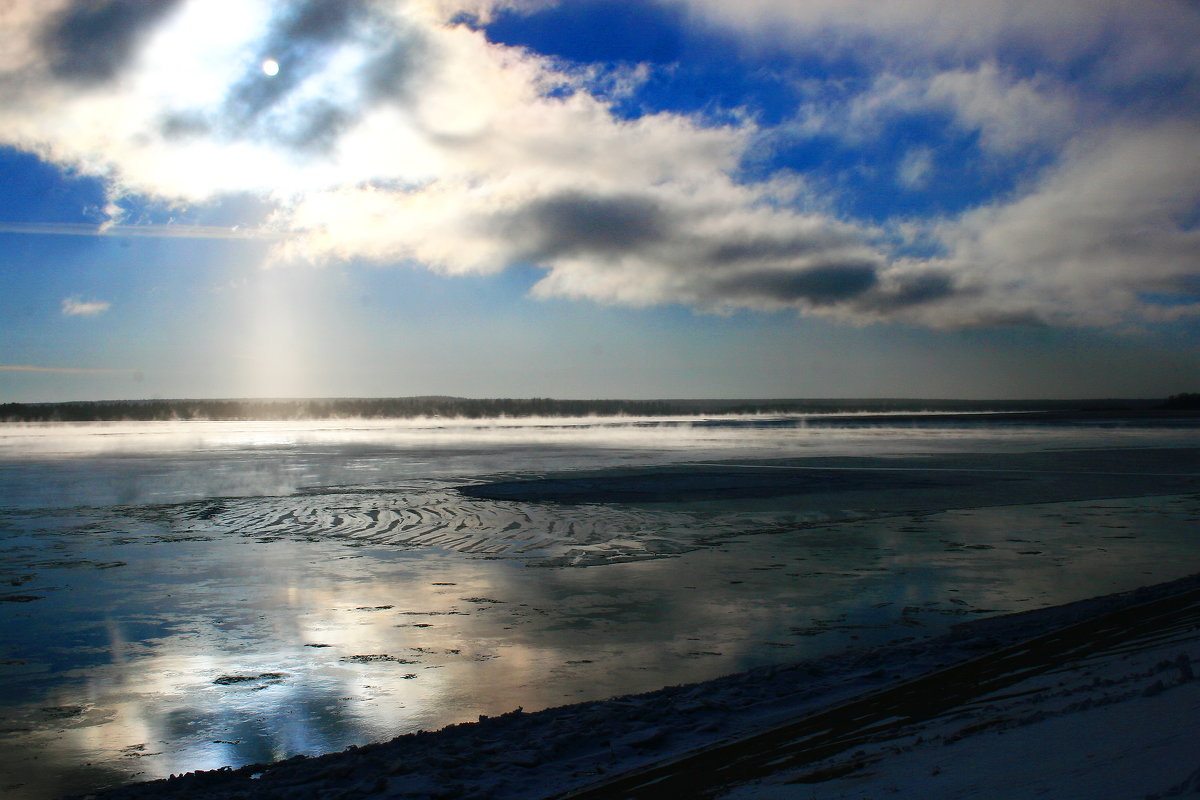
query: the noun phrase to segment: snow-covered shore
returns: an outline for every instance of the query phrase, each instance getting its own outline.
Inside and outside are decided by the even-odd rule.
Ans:
[[[1193,742],[1200,740],[1200,628],[1199,576],[1062,606],[965,623],[945,636],[742,673],[709,682],[531,713],[514,712],[327,755],[179,776],[91,795],[99,800],[269,798],[428,798],[671,797],[671,780],[687,779],[690,796],[795,797],[804,785],[821,784],[841,796],[1166,798],[1198,790],[1200,778]],[[805,733],[795,725],[841,714],[849,707],[863,724],[851,732],[822,729]],[[930,714],[883,713],[898,693],[933,700]],[[772,754],[771,765],[746,769],[745,754]],[[980,663],[1000,678],[994,685],[978,678]],[[722,763],[743,764],[722,774]]]

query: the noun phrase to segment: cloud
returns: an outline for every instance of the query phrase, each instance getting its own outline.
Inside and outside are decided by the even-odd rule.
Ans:
[[[511,12],[519,14],[529,14],[558,4],[561,0],[420,0],[437,18],[446,20],[469,19],[478,24],[485,24],[493,20],[500,12]]]
[[[713,310],[738,308],[831,310],[872,286],[885,259],[870,244],[874,231],[818,214],[803,214],[762,203],[767,188],[739,186],[726,177],[704,186],[668,183],[638,191],[568,188],[527,193],[524,183],[513,180],[515,197],[499,190],[469,195],[453,189],[415,196],[361,189],[311,197],[290,213],[309,233],[281,244],[278,257],[317,260],[355,256],[382,261],[409,259],[449,273],[490,272],[516,262],[533,262],[547,269],[547,275],[534,287],[534,294],[642,306],[665,303],[686,303]]]
[[[61,306],[62,314],[68,316],[94,316],[105,312],[111,307],[111,303],[97,300],[89,301],[82,300],[77,297],[63,299]]]
[[[47,25],[42,30],[41,43],[49,70],[56,78],[86,84],[102,83],[112,80],[127,66],[143,33],[164,18],[179,4],[179,0],[161,0],[149,3],[138,0],[74,0],[47,18]]]
[[[1105,85],[1140,84],[1148,78],[1189,77],[1200,60],[1200,18],[1189,0],[1162,0],[1150,4],[1107,0],[1060,0],[1049,5],[1041,0],[1010,0],[1001,4],[986,0],[805,0],[747,0],[735,4],[719,0],[658,0],[664,4],[682,6],[693,22],[734,32],[751,48],[781,50],[832,57],[850,56],[876,67],[927,69],[1014,58],[1031,59],[1043,67],[1089,73],[1089,78]]]
[[[612,256],[636,251],[662,242],[668,237],[671,224],[668,212],[659,204],[647,197],[634,195],[606,197],[571,191],[537,199],[499,222],[505,235],[514,238],[529,259],[542,261],[561,256],[583,253]]]
[[[686,6],[693,25],[731,32],[748,47],[855,61],[855,77],[807,75],[814,89],[779,130],[768,129],[750,113],[731,115],[724,124],[669,111],[624,118],[609,104],[647,79],[648,66],[623,67],[610,88],[599,88],[597,73],[488,41],[486,31],[456,23],[465,16],[483,22],[503,9],[532,13],[550,0],[414,0],[270,3],[265,0],[178,0],[174,2],[15,0],[0,15],[7,45],[0,57],[0,142],[107,181],[112,194],[184,206],[234,194],[262,197],[274,210],[261,228],[111,224],[95,229],[61,223],[3,223],[5,231],[273,239],[271,262],[417,264],[444,274],[487,273],[526,263],[544,270],[532,294],[629,305],[682,304],[712,312],[791,310],[859,323],[892,320],[935,326],[1014,324],[1106,325],[1195,313],[1187,296],[1197,261],[1197,117],[1176,91],[1146,92],[1146,85],[1199,86],[1200,14],[1187,4],[950,0],[693,1]],[[1013,176],[1000,194],[938,216],[853,217],[829,187],[850,191],[818,170],[750,180],[744,167],[772,142],[823,135],[847,150],[880,141],[892,121],[932,114],[971,145],[972,166]],[[933,143],[897,141],[890,161],[854,165],[914,191],[942,184],[954,167]],[[101,314],[109,304],[64,300],[63,314]],[[276,75],[261,69],[268,57],[280,65]]]
[[[1194,4],[1168,2],[1145,5],[1067,1],[1049,6],[1033,2],[823,2],[798,4],[774,0],[729,4],[699,0],[689,5],[694,23],[733,31],[747,47],[852,59],[865,67],[866,79],[801,83],[803,100],[793,121],[776,133],[785,143],[827,137],[850,147],[885,146],[890,125],[941,113],[958,132],[976,137],[981,156],[964,167],[1008,176],[1008,190],[960,212],[936,218],[898,217],[887,223],[902,244],[888,250],[888,293],[874,292],[853,304],[856,319],[898,318],[933,326],[1042,325],[1108,326],[1179,319],[1197,315],[1195,263],[1200,263],[1199,115],[1194,112],[1200,81],[1200,17]],[[897,183],[910,190],[927,184],[937,152],[921,144],[901,150],[893,168]],[[908,245],[932,254],[917,258],[903,254]]]
[[[1172,121],[1111,131],[1077,142],[1060,163],[1019,198],[974,209],[941,225],[937,235],[951,248],[943,265],[961,275],[980,292],[975,302],[957,307],[956,314],[968,320],[973,313],[1016,308],[1050,324],[1104,325],[1163,314],[1140,296],[1150,290],[1186,299],[1195,296],[1200,234],[1196,221],[1200,208],[1200,122]],[[1176,313],[1195,313],[1195,305],[1182,302]]]
[[[735,301],[741,298],[762,298],[785,304],[800,301],[816,306],[833,304],[861,295],[878,283],[877,268],[875,264],[850,262],[815,266],[800,270],[757,271],[721,278],[714,287],[715,295]]]
[[[897,182],[906,189],[917,190],[925,188],[934,172],[933,151],[927,147],[916,147],[909,150],[901,160],[897,168]]]
[[[894,266],[871,291],[856,299],[853,309],[858,319],[886,319],[915,309],[919,314],[929,314],[932,308],[934,316],[929,319],[937,319],[937,314],[945,314],[946,307],[952,309],[962,303],[971,299],[972,292],[959,286],[951,272],[922,265]],[[954,300],[953,304],[942,306],[935,305],[945,300]]]
[[[1026,147],[1054,145],[1069,137],[1085,119],[1087,111],[1064,85],[1045,75],[1020,79],[1001,70],[994,62],[988,61],[972,69],[957,69],[940,72],[928,79],[922,88],[924,101],[931,106],[943,106],[951,110],[960,128],[980,133],[983,146],[991,151],[1012,154]]]
[[[978,135],[981,148],[990,155],[1022,157],[1031,149],[1037,152],[1056,149],[1081,128],[1099,123],[1101,116],[1111,116],[1112,109],[1104,109],[1104,115],[1087,104],[1053,76],[1041,74],[1031,77],[1019,77],[990,61],[975,65],[939,71],[920,70],[912,75],[885,70],[872,77],[861,90],[830,98],[819,88],[817,97],[798,108],[795,118],[783,130],[797,136],[832,135],[855,146],[886,134],[888,124],[917,114],[943,114],[958,131]]]
[[[216,113],[204,117],[202,112],[167,120],[167,127],[185,136],[191,124],[200,133],[215,132],[228,140],[244,136],[248,131],[261,138],[301,150],[328,150],[375,100],[401,91],[419,58],[421,42],[398,26],[392,32],[395,37],[384,44],[364,42],[357,28],[371,26],[371,11],[365,0],[345,0],[336,4],[321,0],[307,0],[282,7],[271,17],[266,34],[256,46],[263,58],[276,62],[275,74],[253,69],[232,85]],[[343,73],[351,71],[361,93],[339,94],[326,76],[347,77]],[[360,46],[352,66],[338,67],[337,59],[350,53],[344,43],[357,41]]]
[[[553,247],[540,253],[539,262],[549,267],[549,274],[535,286],[535,294],[639,305],[683,303],[714,311],[748,308],[771,310],[790,308],[816,313],[853,313],[856,302],[877,288],[887,271],[885,257],[871,245],[872,231],[817,214],[803,214],[769,207],[747,208],[746,189],[730,185],[710,187],[707,198],[680,197],[660,188],[656,197],[590,198],[570,196],[564,205],[559,198],[549,205],[556,213],[546,218],[544,203],[534,205],[535,217],[554,231]],[[571,214],[588,209],[578,220],[604,220],[604,228],[562,223],[560,212],[566,209]],[[602,206],[608,213],[592,213]]]

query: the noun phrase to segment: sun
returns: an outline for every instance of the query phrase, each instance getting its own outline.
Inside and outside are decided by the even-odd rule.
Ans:
[[[279,63],[273,59],[269,58],[262,61],[261,68],[264,74],[269,77],[273,77],[277,75],[279,71]]]

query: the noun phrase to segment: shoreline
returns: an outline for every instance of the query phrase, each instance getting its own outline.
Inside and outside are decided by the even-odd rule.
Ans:
[[[96,800],[134,800],[153,797],[210,800],[287,797],[302,791],[313,796],[420,799],[446,797],[534,798],[611,796],[614,776],[637,782],[647,768],[687,773],[685,759],[711,760],[720,749],[751,747],[755,736],[778,739],[785,726],[853,704],[869,706],[902,686],[916,686],[1022,650],[1027,660],[1047,655],[1046,643],[1069,637],[1116,614],[1130,619],[1157,605],[1200,606],[1200,573],[1181,579],[1058,606],[960,623],[945,634],[931,639],[848,652],[787,665],[760,668],[696,684],[667,687],[658,691],[525,713],[518,709],[503,715],[323,755],[178,776],[89,794]],[[1195,651],[1187,660],[1175,659],[1181,676],[1190,675],[1191,660],[1200,660],[1199,635],[1193,629],[1190,640],[1172,643],[1180,652]],[[696,786],[704,780],[685,774]]]

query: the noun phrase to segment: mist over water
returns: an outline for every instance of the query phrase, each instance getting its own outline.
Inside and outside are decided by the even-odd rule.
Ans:
[[[21,508],[173,503],[215,497],[281,496],[317,487],[393,488],[402,481],[722,459],[844,455],[881,456],[931,452],[1012,451],[1098,446],[1143,446],[1190,442],[1191,431],[1165,427],[1132,426],[1097,430],[1088,427],[1001,423],[940,422],[936,414],[889,425],[874,413],[858,424],[847,415],[812,415],[789,417],[564,418],[364,420],[229,422],[204,421],[18,424],[0,426],[0,496],[4,508]]]
[[[1200,570],[1193,539],[1198,504],[1176,453],[1197,444],[1195,428],[1166,425],[1033,424],[995,419],[796,417],[113,423],[0,426],[0,745],[0,793],[36,800],[138,778],[320,752],[523,707],[527,710],[710,678],[737,670],[938,631],[957,621],[1115,591]],[[720,474],[707,464],[742,464],[764,459],[776,464],[889,464],[905,472],[870,472],[866,485],[691,502],[541,501],[520,494],[545,476],[603,487],[613,474],[640,481]],[[1019,478],[1005,472],[960,483],[957,469],[993,466],[988,457],[1041,469],[1025,487],[1059,487],[1074,501],[997,506],[991,501]],[[1051,475],[1045,464],[1083,464],[1110,447],[1143,454],[1095,461],[1178,477],[1093,479]],[[469,490],[494,484],[517,487],[498,500]],[[912,471],[925,462],[942,470],[935,479]]]

